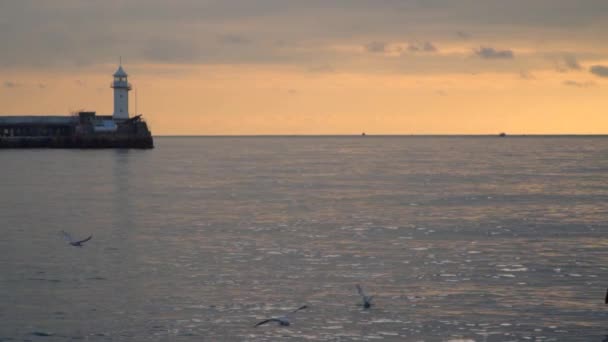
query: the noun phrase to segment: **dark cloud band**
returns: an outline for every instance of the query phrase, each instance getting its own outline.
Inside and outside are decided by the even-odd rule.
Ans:
[[[513,51],[509,50],[501,50],[490,47],[483,47],[483,46],[478,49],[474,50],[475,55],[483,59],[513,59],[514,55]]]
[[[608,77],[608,66],[599,65],[595,65],[590,68],[590,72],[595,75],[601,77]]]

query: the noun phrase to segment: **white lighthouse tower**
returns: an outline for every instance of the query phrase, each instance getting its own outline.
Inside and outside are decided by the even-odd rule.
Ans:
[[[114,79],[111,86],[114,90],[114,105],[113,120],[124,120],[129,118],[128,93],[131,89],[131,84],[127,80],[128,75],[123,69],[121,64],[117,71],[113,74]]]

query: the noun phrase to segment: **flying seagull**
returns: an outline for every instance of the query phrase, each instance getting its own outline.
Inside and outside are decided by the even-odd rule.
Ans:
[[[259,322],[253,327],[257,327],[264,324],[272,322],[277,322],[279,325],[284,326],[289,326],[290,324],[289,320],[289,316],[301,310],[308,308],[308,305],[304,305],[291,312],[283,316],[274,318],[267,319]]]
[[[83,243],[87,242],[88,241],[92,238],[92,235],[82,240],[75,241],[71,236],[71,235],[64,231],[62,231],[64,239],[71,245],[77,247],[83,247]]]
[[[372,305],[371,300],[372,302],[373,296],[367,296],[359,284],[356,284],[356,287],[359,294],[362,298],[363,301],[362,306],[366,309],[370,308]]]

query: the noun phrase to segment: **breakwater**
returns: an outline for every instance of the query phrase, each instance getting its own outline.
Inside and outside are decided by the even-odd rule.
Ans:
[[[109,116],[98,116],[93,112],[81,112],[76,115],[68,116],[8,116],[0,117],[0,148],[131,148],[148,149],[154,147],[153,138],[147,124],[140,115],[124,120],[115,120]]]
[[[128,148],[149,149],[154,147],[153,141],[153,137],[136,137],[104,136],[94,136],[90,137],[4,137],[0,138],[0,148],[89,148],[93,149],[98,148]]]

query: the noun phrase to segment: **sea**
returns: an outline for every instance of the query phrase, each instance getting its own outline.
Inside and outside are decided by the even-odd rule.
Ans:
[[[40,149],[0,150],[0,341],[573,341],[608,341],[608,305],[604,304],[608,282],[608,136],[564,136],[367,136],[156,137],[153,150],[68,150]],[[272,322],[255,327],[258,322],[285,315],[305,304],[307,308],[288,315],[289,327]],[[62,230],[79,239],[93,236],[83,247],[70,246],[63,238]],[[362,307],[356,284],[374,298],[370,309]]]

